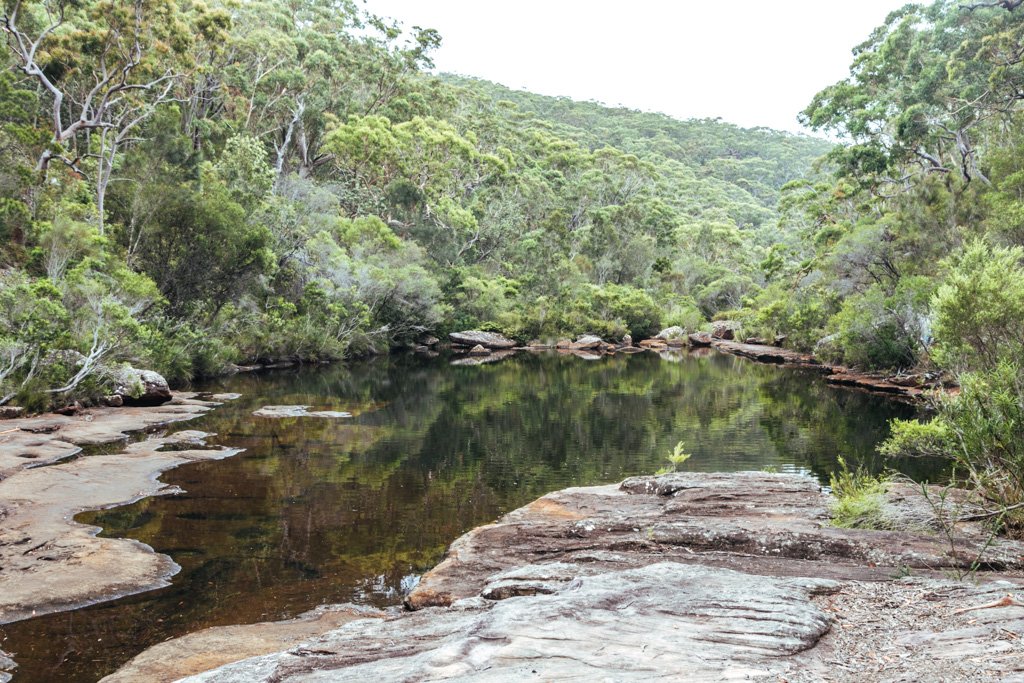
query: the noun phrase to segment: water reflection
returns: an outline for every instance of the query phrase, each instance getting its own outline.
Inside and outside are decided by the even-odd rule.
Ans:
[[[225,461],[197,463],[166,473],[161,480],[184,488],[184,494],[80,516],[79,520],[103,526],[107,535],[136,538],[173,557],[183,568],[168,588],[69,613],[47,616],[2,628],[1,648],[14,652],[21,667],[15,681],[94,681],[149,645],[208,626],[283,618],[331,601],[393,606],[459,534],[558,487],[614,482],[630,475],[655,472],[679,439],[694,456],[684,466],[692,470],[721,471],[770,468],[811,473],[826,480],[839,455],[880,468],[874,449],[892,416],[907,416],[911,409],[874,397],[827,387],[815,373],[763,366],[712,352],[667,362],[652,354],[588,362],[568,356],[522,356],[489,365],[451,368],[443,359],[383,358],[363,363],[232,378],[204,388],[242,393],[244,397],[187,426],[219,433],[213,442],[246,449],[244,454]],[[353,413],[352,419],[257,419],[251,411],[272,404],[301,404]],[[905,472],[919,477],[934,475],[928,463],[900,463]]]

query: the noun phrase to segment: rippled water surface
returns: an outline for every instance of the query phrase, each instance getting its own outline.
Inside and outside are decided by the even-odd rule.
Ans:
[[[246,449],[232,459],[188,465],[164,474],[161,480],[185,489],[184,494],[150,499],[117,509],[80,515],[78,520],[103,527],[105,535],[135,538],[172,557],[182,568],[170,587],[96,606],[0,627],[0,648],[14,653],[21,667],[14,681],[96,681],[148,646],[204,627],[290,617],[323,603],[396,604],[421,573],[438,562],[448,544],[462,533],[548,492],[568,486],[615,482],[629,475],[654,473],[680,439],[693,456],[681,469],[712,471],[763,469],[806,472],[826,482],[838,455],[879,468],[873,447],[887,434],[887,419],[911,414],[911,408],[869,395],[828,387],[816,373],[761,365],[708,350],[664,359],[652,354],[588,361],[574,357],[523,355],[490,365],[452,368],[445,359],[393,357],[358,363],[234,377],[201,388],[242,393],[243,397],[199,419],[174,428],[216,432],[210,442]],[[304,404],[353,413],[351,419],[255,418],[251,411],[271,404]],[[915,477],[933,474],[926,462],[896,464]]]

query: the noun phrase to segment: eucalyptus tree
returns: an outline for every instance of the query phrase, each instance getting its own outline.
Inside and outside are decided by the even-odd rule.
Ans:
[[[853,145],[837,151],[834,157],[851,177],[856,177],[882,195],[909,188],[913,178],[920,174],[957,174],[965,184],[975,180],[988,184],[982,157],[999,126],[1005,125],[1024,95],[1024,15],[1014,4],[982,3],[971,6],[949,0],[940,0],[930,5],[909,5],[893,13],[858,49],[848,78],[819,92],[801,116],[811,128],[831,130],[847,137]]]
[[[36,83],[49,107],[45,119],[50,138],[38,153],[36,168],[44,177],[55,160],[78,176],[94,175],[99,231],[104,229],[104,199],[119,149],[133,142],[140,125],[151,116],[156,107],[175,99],[174,88],[182,72],[177,58],[187,50],[190,32],[174,0],[142,0],[81,4],[63,0],[38,0],[34,2],[16,1],[8,6],[2,20],[8,47],[21,73]]]

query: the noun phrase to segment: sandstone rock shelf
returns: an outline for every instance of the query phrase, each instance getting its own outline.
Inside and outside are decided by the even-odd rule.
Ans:
[[[774,680],[1003,680],[1024,670],[1024,649],[1004,634],[1024,624],[1024,609],[1012,596],[1022,587],[1024,545],[1007,540],[986,546],[984,538],[965,533],[954,551],[936,535],[834,529],[826,525],[828,497],[813,479],[796,475],[744,473],[736,474],[683,474],[632,478],[619,485],[569,489],[552,493],[456,540],[443,563],[427,573],[405,600],[410,611],[374,610],[281,651],[256,655],[244,637],[233,662],[207,671],[193,666],[192,682],[423,680],[501,681],[506,680]],[[122,672],[142,666],[158,681],[165,666],[181,676],[183,655],[203,659],[190,636],[142,654]],[[963,566],[973,552],[1002,573],[982,576],[979,584],[948,581],[942,572]],[[217,647],[219,660],[231,659],[233,641],[205,634]],[[855,623],[863,635],[848,630]]]
[[[96,537],[98,529],[73,522],[77,512],[123,505],[148,496],[176,492],[156,479],[161,472],[187,462],[224,458],[238,453],[238,449],[210,448],[204,443],[209,434],[188,430],[126,444],[120,453],[72,458],[84,446],[127,441],[129,433],[153,429],[200,415],[220,403],[215,400],[201,400],[194,394],[178,394],[169,405],[144,408],[99,408],[71,417],[49,415],[5,421],[0,441],[0,564],[0,625],[50,612],[67,610],[163,586],[179,569],[171,559],[136,541]]]

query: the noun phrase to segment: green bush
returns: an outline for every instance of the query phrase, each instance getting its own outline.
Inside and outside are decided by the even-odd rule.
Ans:
[[[678,326],[689,332],[697,331],[707,322],[702,312],[692,297],[681,297],[674,300],[669,304],[662,317],[662,326],[667,327]]]
[[[936,363],[951,371],[992,368],[1005,360],[1016,360],[1024,356],[1024,248],[991,247],[979,240],[966,247],[962,254],[951,260],[949,276],[936,293],[932,302],[935,316],[934,329],[935,343],[931,354]]]
[[[840,456],[838,470],[830,475],[830,486],[833,498],[830,507],[832,525],[845,528],[882,529],[890,528],[883,512],[887,478],[883,476],[873,476],[861,466],[855,470],[851,470],[845,460]]]
[[[913,367],[917,364],[929,339],[930,332],[929,301],[934,285],[930,279],[921,277],[902,278],[893,293],[888,294],[879,286],[872,287],[862,294],[848,297],[843,303],[839,311],[830,321],[829,328],[835,331],[835,343],[822,353],[827,360],[841,361],[864,369],[889,369]]]
[[[607,327],[616,330],[607,336],[621,336],[618,330],[624,330],[636,338],[644,338],[656,333],[660,329],[661,311],[652,298],[646,291],[626,285],[606,284],[602,286],[590,286],[589,293],[590,307],[598,322],[604,322]]]
[[[1024,508],[1017,507],[1024,503],[1024,372],[1019,364],[1005,360],[993,369],[964,373],[959,376],[960,392],[955,396],[940,396],[936,400],[937,415],[929,422],[895,420],[891,436],[879,449],[888,456],[922,455],[942,457],[953,461],[955,480],[981,495],[987,515],[1018,537],[1024,535]]]

